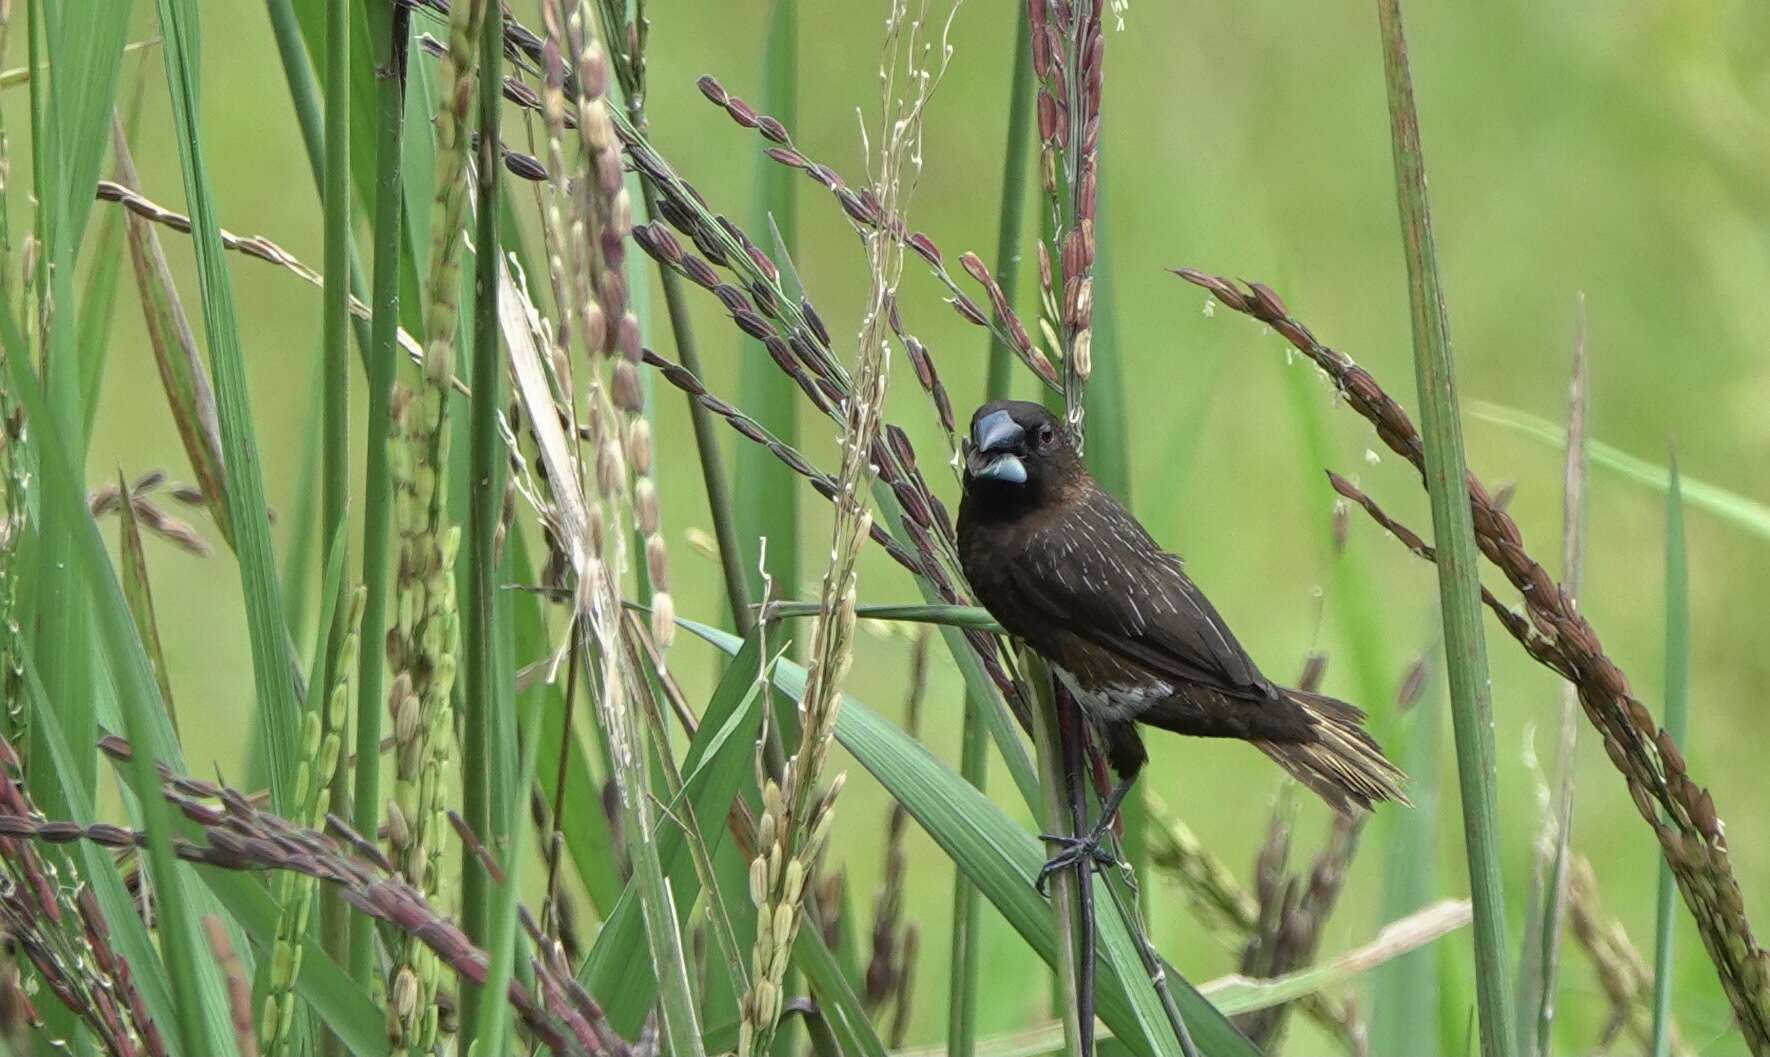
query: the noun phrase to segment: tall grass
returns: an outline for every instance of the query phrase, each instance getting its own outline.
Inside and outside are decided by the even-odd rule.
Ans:
[[[943,1038],[950,1054],[1101,1052],[1238,1055],[1323,1044],[1354,1053],[1366,1032],[1356,988],[1380,966],[1374,1051],[1462,1045],[1464,947],[1453,937],[1435,981],[1424,947],[1462,928],[1469,904],[1441,899],[1433,855],[1437,699],[1408,689],[1378,727],[1407,730],[1418,814],[1384,819],[1386,888],[1375,921],[1340,910],[1366,893],[1345,827],[1303,874],[1283,867],[1284,827],[1251,872],[1217,846],[1242,805],[1189,795],[1187,817],[1128,806],[1126,848],[1137,883],[1066,870],[1050,902],[1032,884],[1046,853],[1030,820],[1075,827],[1094,764],[1043,672],[972,599],[955,557],[949,469],[969,394],[1042,390],[1064,398],[1097,478],[1128,498],[1131,457],[1163,489],[1172,452],[1149,445],[1123,308],[1142,229],[1115,182],[1113,239],[1101,227],[1102,51],[1137,54],[1109,31],[1119,7],[1030,0],[1002,54],[1008,122],[991,262],[909,224],[929,128],[980,119],[982,104],[938,89],[948,66],[975,61],[953,7],[933,0],[888,3],[879,97],[854,174],[829,164],[828,99],[796,88],[819,68],[829,12],[783,0],[738,71],[762,67],[760,108],[704,77],[700,93],[758,141],[758,217],[740,225],[725,169],[691,174],[689,136],[739,149],[729,124],[653,103],[678,91],[679,13],[641,2],[547,0],[537,24],[478,0],[412,6],[268,3],[265,10],[320,198],[287,209],[320,234],[321,270],[223,222],[252,189],[219,185],[213,93],[198,46],[214,9],[162,0],[156,9],[173,138],[137,136],[144,178],[132,164],[117,68],[133,27],[125,6],[83,20],[51,3],[24,8],[33,192],[0,265],[5,514],[0,541],[8,714],[0,746],[0,907],[14,944],[0,982],[0,1035],[10,1052],[765,1053],[800,1047],[881,1057]],[[1551,960],[1513,1031],[1476,554],[1524,590],[1525,617],[1485,596],[1507,633],[1569,682],[1663,850],[1653,973],[1596,903],[1596,883],[1569,845],[1568,927],[1631,1033],[1673,1051],[1673,891],[1682,892],[1748,1045],[1762,1051],[1764,969],[1712,798],[1693,782],[1680,750],[1690,639],[1682,501],[1752,526],[1750,498],[1668,480],[1666,731],[1659,731],[1502,508],[1467,471],[1398,4],[1379,2],[1424,431],[1360,368],[1318,342],[1267,287],[1181,273],[1304,352],[1428,483],[1435,532],[1428,546],[1344,476],[1332,487],[1441,568],[1440,593],[1473,897],[1473,974],[1484,1053],[1548,1031],[1540,1009],[1573,986]],[[238,599],[247,648],[201,672],[253,701],[265,790],[200,756],[218,701],[170,648],[220,619],[184,606],[160,544],[207,547],[168,503],[209,511],[221,541],[208,568]],[[125,242],[185,469],[88,466],[88,435],[113,400],[108,312]],[[1387,638],[1415,641],[1417,607],[1387,605],[1375,560],[1348,560],[1343,517],[1334,556],[1365,705],[1385,706]],[[902,725],[877,710],[906,623],[936,624],[956,678],[937,661],[926,723]],[[253,283],[317,286],[315,340],[293,352],[272,342],[233,291],[248,269]],[[320,380],[294,445],[256,372],[280,354]],[[1245,423],[1302,415],[1310,464],[1333,461],[1336,438],[1305,379],[1290,406],[1238,401]],[[700,476],[718,563],[671,553],[701,508],[672,491]],[[658,379],[686,394],[698,443],[680,445],[646,393]],[[934,315],[949,308],[988,337],[987,357],[959,358]],[[903,922],[952,878],[952,938]],[[313,508],[270,509],[266,478],[305,474]],[[635,246],[655,261],[670,326],[647,313]],[[739,365],[701,360],[694,325],[739,344]],[[355,319],[368,397],[353,418],[347,321]],[[366,292],[352,246],[359,209],[375,252]],[[145,185],[178,164],[188,214]],[[1040,267],[1037,312],[1017,304],[1021,260]],[[1661,472],[1595,446],[1594,461],[1644,480]],[[675,615],[722,594],[723,627]],[[1030,177],[1048,238],[1022,235]],[[1203,455],[1226,438],[1190,422],[1180,434]],[[876,894],[865,868],[874,847],[895,865]],[[859,237],[860,255],[830,255],[827,227]],[[1114,138],[1113,166],[1137,165],[1145,144]],[[884,800],[895,818],[878,841],[869,814]],[[1226,376],[1185,363],[1187,385]],[[1139,901],[1165,910],[1148,936]]]

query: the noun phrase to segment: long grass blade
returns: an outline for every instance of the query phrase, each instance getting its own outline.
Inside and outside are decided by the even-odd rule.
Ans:
[[[249,407],[241,340],[208,177],[202,140],[198,85],[198,7],[194,0],[157,0],[186,197],[190,205],[205,325],[216,389],[224,462],[228,469],[228,515],[241,570],[259,711],[266,737],[273,804],[284,813],[292,804],[296,701],[288,666],[287,641],[274,565],[258,450]]]
[[[362,581],[364,589],[363,637],[368,647],[360,651],[354,736],[356,762],[351,778],[351,819],[358,832],[375,832],[381,808],[381,760],[379,750],[383,724],[384,649],[390,571],[392,487],[388,466],[388,444],[392,423],[390,408],[401,307],[400,290],[403,221],[403,157],[408,9],[400,4],[370,5],[371,57],[380,72],[376,84],[377,127],[373,219],[374,247],[371,332],[369,345],[363,498]],[[367,988],[373,975],[374,927],[355,916],[349,923],[346,969],[354,983]]]
[[[1033,881],[1046,856],[1036,841],[986,797],[941,764],[922,746],[850,695],[837,715],[836,739],[897,799],[1042,959],[1055,966],[1058,941],[1047,902],[1034,891]],[[1148,975],[1140,965],[1134,942],[1118,915],[1102,914],[1099,925],[1102,969],[1099,981],[1099,1015],[1116,1036],[1137,1053],[1178,1053],[1178,1049]],[[1169,967],[1163,968],[1201,1053],[1222,1057],[1257,1054],[1251,1044],[1216,1010]],[[784,660],[776,662],[772,677],[775,685],[794,697],[804,692],[805,674],[800,666]],[[681,626],[729,655],[742,645],[735,635],[684,619]]]
[[[1665,666],[1666,677],[1664,729],[1675,747],[1682,751],[1687,724],[1691,642],[1689,580],[1681,486],[1675,448],[1668,451],[1666,558]],[[1656,936],[1655,942],[1651,1052],[1654,1057],[1667,1057],[1671,1050],[1671,1002],[1674,972],[1675,917],[1674,913],[1675,883],[1668,865],[1660,861],[1655,910]]]
[[[89,655],[108,657],[117,688],[125,731],[135,747],[132,783],[148,840],[147,864],[160,900],[160,939],[176,1017],[162,1024],[170,1047],[180,1052],[232,1053],[223,987],[198,930],[198,913],[185,868],[173,857],[171,816],[158,792],[158,763],[177,764],[177,744],[160,704],[151,669],[98,533],[81,500],[62,420],[54,416],[26,360],[25,345],[9,307],[0,303],[0,341],[5,342],[12,390],[35,425],[42,475],[55,483],[43,493],[79,505],[58,512],[60,522],[73,526],[71,564],[82,599],[89,599],[96,632]],[[89,806],[90,800],[72,763],[81,757],[65,751],[52,771],[61,801],[74,797],[67,807]],[[59,716],[54,730],[40,721],[46,738],[59,731]],[[175,1044],[178,1039],[192,1040],[188,1047]]]
[[[1770,540],[1770,505],[1702,480],[1681,476],[1682,501],[1689,507],[1702,510],[1763,539]],[[1553,422],[1514,408],[1482,401],[1470,401],[1468,407],[1471,416],[1557,448],[1564,447],[1567,432]],[[1611,445],[1594,440],[1587,442],[1590,462],[1660,492],[1669,487],[1669,468],[1629,454]]]
[[[500,245],[500,92],[503,57],[503,16],[501,6],[490,5],[481,30],[477,131],[474,315],[470,416],[467,563],[462,617],[463,635],[462,758],[470,764],[462,769],[463,813],[471,830],[500,844],[507,843],[512,819],[493,817],[491,783],[495,774],[507,781],[509,761],[500,761],[494,751],[493,723],[510,721],[513,700],[498,676],[496,649],[503,633],[499,620],[497,538],[502,507],[505,454],[498,428],[503,370],[498,303],[505,267]],[[504,1051],[508,1007],[500,986],[509,977],[515,933],[513,912],[505,923],[502,948],[489,946],[491,902],[490,879],[475,865],[473,849],[462,848],[462,920],[470,940],[489,951],[503,977],[488,976],[488,991],[463,986],[461,1035],[487,1053]]]
[[[1472,517],[1465,493],[1466,468],[1446,310],[1438,277],[1421,146],[1399,0],[1378,0],[1403,247],[1407,265],[1427,480],[1436,542],[1453,720],[1474,913],[1477,984],[1483,1052],[1491,1057],[1503,1054],[1515,1038],[1503,880],[1500,870],[1493,724]]]

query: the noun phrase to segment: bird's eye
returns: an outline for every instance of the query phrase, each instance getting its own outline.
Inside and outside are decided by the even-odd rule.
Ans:
[[[1054,442],[1056,434],[1054,429],[1050,424],[1045,424],[1040,427],[1038,434],[1038,441],[1041,447],[1048,447]]]

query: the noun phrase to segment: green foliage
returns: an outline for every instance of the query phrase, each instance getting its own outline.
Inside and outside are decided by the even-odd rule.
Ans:
[[[9,732],[33,815],[10,822],[0,876],[35,899],[20,847],[51,868],[61,936],[113,998],[126,1032],[153,1021],[171,1052],[388,1053],[390,1023],[432,1025],[444,1053],[540,1052],[549,1031],[635,1040],[648,1026],[678,1055],[735,1049],[756,929],[752,884],[767,703],[791,721],[808,676],[785,657],[818,609],[798,577],[822,572],[825,502],[799,470],[829,466],[836,434],[782,363],[820,361],[809,385],[825,395],[848,384],[869,178],[854,157],[851,102],[869,97],[878,43],[846,7],[776,0],[770,16],[714,4],[688,25],[665,5],[588,0],[562,63],[564,152],[551,155],[545,19],[506,39],[495,13],[447,61],[427,50],[450,16],[435,8],[346,0],[74,5],[14,4],[0,254],[2,629]],[[1306,650],[1331,657],[1328,691],[1368,709],[1376,736],[1412,775],[1413,811],[1383,809],[1369,824],[1320,950],[1270,980],[1237,976],[1239,945],[1280,923],[1254,855],[1274,776],[1231,746],[1155,738],[1143,788],[1172,802],[1253,912],[1227,926],[1196,879],[1144,850],[1167,808],[1127,804],[1124,847],[1138,880],[1057,878],[1057,910],[1031,886],[1047,851],[1034,834],[1068,826],[1056,731],[1022,727],[1041,677],[958,578],[945,525],[959,492],[948,435],[911,385],[893,385],[885,453],[915,474],[875,484],[872,517],[913,571],[869,549],[860,564],[852,670],[821,779],[848,778],[789,949],[786,1027],[818,1053],[1069,1053],[1085,1038],[1076,905],[1092,894],[1098,943],[1092,974],[1102,1053],[1179,1053],[1181,1019],[1206,1055],[1254,1053],[1229,1016],[1293,1002],[1286,1052],[1326,1052],[1368,1012],[1370,1053],[1485,1051],[1540,1031],[1543,1051],[1582,1052],[1609,1013],[1590,1001],[1577,937],[1509,1034],[1501,863],[1533,849],[1518,739],[1541,721],[1519,651],[1495,652],[1492,717],[1462,471],[1512,449],[1464,453],[1398,9],[1380,0],[1435,543],[1445,560],[1437,598],[1391,541],[1329,520],[1319,470],[1365,459],[1363,486],[1405,521],[1421,516],[1413,480],[1307,371],[1248,367],[1273,338],[1173,308],[1159,265],[1202,263],[1256,276],[1282,258],[1324,342],[1345,343],[1396,394],[1407,322],[1374,158],[1368,77],[1319,58],[1371,28],[1326,12],[1299,46],[1287,13],[1106,6],[1105,205],[1094,218],[1086,459],[1191,571],[1275,680]],[[1711,731],[1751,731],[1750,669],[1734,661],[1764,591],[1733,551],[1770,537],[1770,510],[1739,475],[1763,446],[1730,409],[1756,392],[1731,313],[1645,311],[1763,285],[1761,261],[1710,235],[1770,206],[1746,179],[1707,171],[1770,133],[1709,80],[1703,94],[1731,146],[1716,148],[1622,31],[1605,39],[1640,89],[1593,88],[1610,66],[1559,11],[1511,2],[1506,17],[1536,43],[1511,53],[1519,79],[1469,76],[1484,37],[1461,13],[1428,11],[1415,72],[1428,77],[1446,256],[1472,350],[1457,370],[1468,414],[1535,442],[1564,444],[1564,428],[1536,416],[1541,315],[1521,290],[1591,272],[1616,408],[1591,464],[1667,496],[1665,607],[1615,557],[1638,548],[1637,493],[1595,491],[1592,609],[1640,686],[1639,641],[1664,633],[1667,743],[1688,751],[1731,819],[1760,815],[1755,786],[1719,763]],[[1011,348],[979,341],[963,276],[941,291],[921,272],[995,238],[986,268],[1047,353],[1065,343],[1019,303],[1039,263],[1024,222],[1036,101],[1023,4],[1016,19],[960,15],[949,79],[929,103],[906,269],[893,311],[929,356],[893,370],[940,377],[956,412],[1023,387]],[[1656,930],[1652,972],[1630,1015],[1672,1052],[1674,1011],[1706,1026],[1719,995],[1694,943],[1674,962],[1675,885],[1642,869],[1639,819],[1583,766],[1580,838],[1623,924]],[[424,815],[415,901],[362,913],[387,890],[182,861],[227,850],[232,814],[253,810],[333,833],[339,862],[389,885],[390,798]],[[1580,208],[1551,219],[1568,142],[1614,152],[1592,200],[1657,203],[1627,136],[1648,111],[1640,146],[1680,158],[1679,214],[1631,229],[1638,253]],[[164,464],[217,549],[205,560],[163,548],[164,510],[121,502],[116,537],[86,508],[87,491]],[[1464,819],[1445,804],[1442,686],[1396,708],[1397,663],[1431,604],[1443,617]],[[50,963],[16,959],[41,1021],[23,1045],[102,1053],[98,1021],[58,1000]],[[628,165],[598,172],[577,137],[576,80],[602,62]],[[934,624],[950,658],[928,669],[928,712],[914,728],[867,706],[901,698],[905,624]],[[463,671],[426,698],[421,767],[398,770],[406,685],[385,663],[390,632],[399,657]],[[750,155],[685,82],[690,66],[761,86],[727,114],[770,140]],[[644,552],[666,544],[676,608],[724,625],[677,621],[718,648],[669,647]],[[1380,929],[1461,893],[1467,848],[1474,934]],[[240,1036],[204,919],[220,920],[253,983]],[[191,214],[178,229],[90,193],[113,170],[119,182]],[[317,265],[318,296],[252,259],[256,231]],[[1632,456],[1677,421],[1702,481]],[[665,228],[717,278],[663,260],[659,292],[637,245]],[[414,333],[429,349],[425,386],[396,425],[398,378]],[[1493,195],[1480,220],[1509,235],[1499,264],[1468,239],[1470,184]],[[587,595],[601,575],[656,619],[605,613],[594,634]],[[1484,116],[1543,116],[1542,144],[1478,133],[1524,122],[1467,120],[1469,80]],[[625,217],[580,206],[621,184],[649,230],[622,240]],[[1686,546],[1686,504],[1752,537]],[[671,359],[702,387],[688,410],[650,394]],[[160,49],[166,85],[127,87],[125,49]],[[1526,466],[1514,513],[1537,547],[1543,486]],[[505,389],[518,338],[543,366],[538,389]],[[595,438],[656,449],[644,485]],[[83,948],[89,902],[128,979]],[[1748,912],[1769,858],[1735,841]],[[914,821],[900,850],[884,851],[878,819],[894,806]],[[1568,123],[1562,79],[1608,101]],[[1616,287],[1690,243],[1712,255]],[[1685,26],[1667,68],[1705,73]],[[773,605],[761,614],[757,538],[767,537]],[[635,534],[640,493],[670,514]],[[1072,205],[1032,195],[1050,232]],[[696,208],[744,222],[693,233]],[[357,232],[373,240],[372,285],[356,259]],[[463,598],[461,649],[440,616]],[[1535,266],[1590,241],[1608,253]],[[1667,338],[1717,358],[1694,371]],[[661,291],[672,343],[643,306]],[[594,1000],[566,1016],[573,976]],[[1711,722],[1684,730],[1692,692]],[[720,553],[684,546],[705,525]],[[468,52],[486,77],[462,93]]]

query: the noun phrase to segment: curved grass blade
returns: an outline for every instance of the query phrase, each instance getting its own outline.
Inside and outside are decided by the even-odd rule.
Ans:
[[[1042,848],[991,801],[932,757],[925,748],[850,696],[838,712],[836,739],[903,805],[1042,959],[1055,965],[1057,940],[1047,901],[1034,892],[1033,881],[1046,856]],[[1136,1053],[1177,1054],[1178,1046],[1122,920],[1116,915],[1100,916],[1099,1016]],[[1167,978],[1180,984],[1176,997],[1202,1053],[1217,1057],[1258,1054],[1256,1049],[1221,1014],[1168,967]],[[715,628],[683,619],[680,625],[728,654],[737,652],[739,639]],[[775,662],[774,684],[795,698],[804,689],[804,670],[784,660]]]

